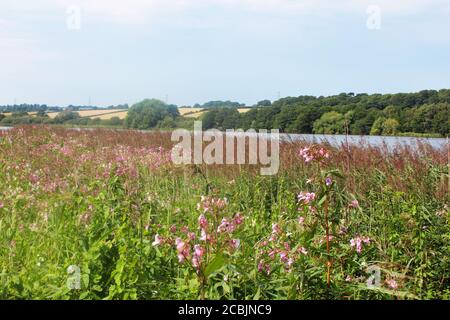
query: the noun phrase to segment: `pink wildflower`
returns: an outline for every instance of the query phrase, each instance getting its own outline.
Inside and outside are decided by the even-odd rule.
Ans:
[[[208,234],[207,233],[205,229],[201,229],[201,235],[200,240],[203,241],[209,241],[211,240],[211,236]]]
[[[398,282],[397,284],[396,280],[392,279],[388,280],[386,280],[387,285],[388,283],[389,288],[393,289],[394,290],[398,289]]]
[[[189,241],[191,241],[195,240],[196,236],[195,237],[195,233],[191,232],[188,232],[187,236],[188,236]]]
[[[187,234],[189,231],[189,229],[185,226],[183,226],[180,230],[182,233]]]
[[[176,246],[178,252],[182,252],[184,250],[185,246],[185,242],[180,239],[181,238],[176,238],[175,242]]]
[[[197,244],[197,245],[194,246],[194,255],[200,258],[203,257],[205,251],[204,250],[201,246]]]
[[[288,253],[286,251],[282,251],[279,253],[280,259],[283,262],[287,262],[288,258]]]
[[[272,234],[277,234],[281,233],[281,230],[278,224],[277,223],[273,223],[275,224],[272,224]]]
[[[208,222],[204,214],[201,214],[198,219],[198,223],[201,229],[202,228],[204,229],[207,228],[208,224]]]
[[[333,235],[328,235],[328,242],[329,242],[333,241],[334,237]],[[327,238],[327,236],[326,236],[322,239],[320,239],[319,243],[321,244],[325,242],[326,242]]]
[[[265,270],[268,276],[269,274],[270,276],[271,270],[271,268],[269,264],[266,264],[265,269]]]
[[[276,250],[273,250],[269,252],[268,255],[271,259],[274,259],[276,252]]]
[[[231,245],[236,251],[239,248],[240,244],[240,240],[238,239],[235,239],[231,240]]]
[[[316,194],[312,192],[311,193],[307,192],[301,192],[298,196],[298,202],[301,203],[308,204],[312,202],[316,197]]]
[[[227,219],[228,218],[223,218],[220,225],[218,227],[217,231],[220,232],[228,232],[230,233],[234,231],[235,229],[235,228],[234,224]]]
[[[329,154],[324,148],[320,148],[319,151],[319,155],[323,157],[324,158],[328,159],[329,158]]]
[[[359,204],[358,200],[354,199],[354,201],[353,199],[349,205],[349,207],[356,208],[360,207],[359,206]]]
[[[241,213],[238,212],[234,217],[234,223],[237,225],[239,225],[243,223],[244,219],[244,218]]]
[[[191,262],[193,267],[197,269],[199,269],[200,265],[200,261],[199,257],[194,255],[192,258]]]
[[[201,196],[201,201],[197,205],[198,210],[202,210],[204,213],[211,212],[219,211],[223,209],[224,209],[228,202],[227,198],[222,199],[218,198],[209,197]]]
[[[179,262],[180,264],[181,262],[181,264],[185,262],[186,258],[182,253],[180,253],[177,255]]]
[[[287,262],[286,261],[287,267],[291,268],[294,263],[295,262],[293,258],[289,258]]]
[[[163,238],[157,234],[155,236],[155,240],[153,241],[152,246],[157,246],[163,243]]]
[[[371,240],[370,238],[366,237],[359,237],[359,236],[350,240],[350,246],[356,248],[357,253],[361,253],[362,251],[363,243],[365,244],[369,244]]]
[[[261,260],[258,264],[258,268],[257,266],[259,272],[262,272],[264,269],[264,264]]]
[[[303,157],[305,163],[309,163],[310,162],[314,159],[313,155],[310,153],[310,149],[308,148],[304,148],[300,150],[299,155],[301,157]]]

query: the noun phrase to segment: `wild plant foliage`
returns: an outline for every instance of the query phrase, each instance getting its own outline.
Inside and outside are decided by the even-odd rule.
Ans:
[[[257,165],[174,165],[170,158],[171,142],[169,133],[149,133],[109,130],[72,130],[42,127],[23,127],[0,133],[0,298],[31,299],[439,299],[450,299],[450,206],[447,150],[437,150],[423,144],[414,149],[400,146],[391,152],[386,147],[310,145],[300,142],[281,144],[281,167],[277,176],[260,176]]]

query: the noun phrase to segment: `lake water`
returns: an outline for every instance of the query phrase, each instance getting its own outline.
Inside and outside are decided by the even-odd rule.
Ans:
[[[283,139],[295,141],[302,140],[313,143],[326,142],[334,146],[346,145],[347,143],[352,144],[361,145],[381,146],[386,145],[389,149],[399,145],[414,147],[417,147],[419,143],[423,143],[431,145],[434,148],[439,149],[447,147],[448,140],[445,138],[425,138],[409,137],[387,136],[363,136],[351,135],[347,136],[343,135],[330,135],[308,134],[287,134]]]
[[[409,137],[387,136],[378,136],[336,135],[308,134],[286,134],[282,133],[279,138],[283,141],[305,141],[311,143],[318,143],[323,142],[328,143],[333,146],[339,146],[349,144],[373,146],[381,146],[385,145],[390,149],[397,146],[409,146],[413,148],[417,147],[419,143],[424,143],[429,145],[436,149],[442,149],[448,147],[448,140],[445,138],[425,138]],[[0,130],[8,130],[13,129],[10,127],[0,127]],[[238,135],[243,133],[232,133],[232,135]]]
[[[420,144],[428,144],[436,149],[442,149],[448,147],[448,142],[446,138],[424,138],[412,137],[390,136],[378,136],[338,135],[316,134],[292,134],[280,133],[280,140],[282,141],[291,142],[304,141],[308,143],[327,143],[333,146],[338,147],[342,145],[361,145],[378,147],[385,146],[390,150],[395,147],[400,146],[408,146],[415,149]],[[232,133],[226,133],[227,135],[236,136],[242,135],[243,133],[236,132]],[[244,133],[247,135],[258,135],[258,133]],[[262,137],[266,137],[263,133]]]

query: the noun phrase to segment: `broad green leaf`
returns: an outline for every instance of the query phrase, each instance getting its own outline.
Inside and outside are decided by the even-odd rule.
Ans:
[[[220,253],[216,255],[207,266],[205,270],[205,276],[208,277],[212,274],[217,271],[221,268],[226,264],[226,259],[223,254]]]

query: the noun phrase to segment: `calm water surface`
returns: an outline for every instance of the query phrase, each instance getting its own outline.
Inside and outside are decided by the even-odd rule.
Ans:
[[[444,148],[448,146],[448,140],[445,138],[425,138],[409,137],[387,136],[364,136],[350,135],[348,136],[342,135],[310,134],[280,134],[281,141],[305,141],[311,143],[318,143],[323,142],[328,143],[333,146],[339,146],[349,144],[373,146],[386,146],[390,149],[397,146],[407,146],[415,148],[421,143],[429,144],[436,149]],[[0,127],[1,131],[13,129],[10,127]],[[248,134],[246,133],[240,133],[232,133],[232,135],[237,135]],[[85,128],[80,129],[85,131]]]

